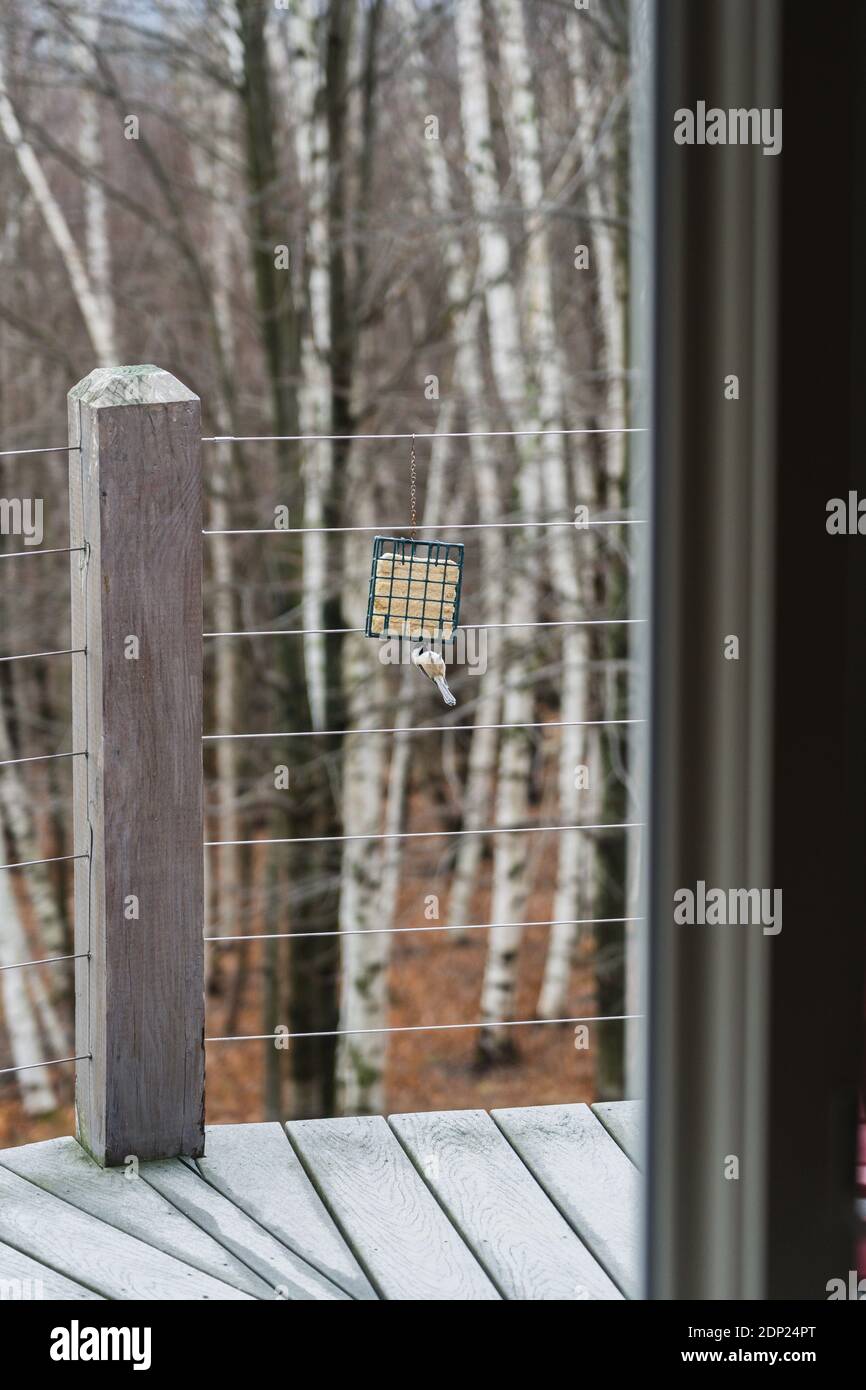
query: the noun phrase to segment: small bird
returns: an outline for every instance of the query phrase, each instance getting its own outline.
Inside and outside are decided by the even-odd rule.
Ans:
[[[456,705],[456,698],[450,690],[445,677],[446,669],[443,657],[423,644],[412,650],[412,660],[419,668],[438,688],[446,705],[452,707]]]

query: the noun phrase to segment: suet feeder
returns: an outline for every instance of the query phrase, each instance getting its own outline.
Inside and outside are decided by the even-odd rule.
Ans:
[[[434,540],[428,541],[377,535],[374,541],[365,634],[369,637],[426,638],[430,640],[449,641],[453,638],[459,619],[464,549],[462,544]]]

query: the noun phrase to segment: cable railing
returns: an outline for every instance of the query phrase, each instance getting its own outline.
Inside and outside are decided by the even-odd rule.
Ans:
[[[646,618],[614,618],[610,619],[569,619],[471,624],[461,623],[455,631],[482,631],[516,629],[572,627],[599,627],[641,625],[646,622]],[[353,628],[269,629],[203,632],[203,638],[284,637],[299,637],[315,635],[356,635],[365,633],[364,627]]]
[[[337,927],[328,930],[247,932],[240,934],[201,934],[199,941],[210,947],[270,941],[412,936],[530,929],[626,927],[644,922],[638,915],[580,917],[576,915],[502,921],[368,927]],[[463,837],[630,832],[644,828],[641,820],[584,823],[463,826],[454,829],[398,830],[323,835],[204,839],[204,849],[444,840],[455,841]],[[386,724],[331,730],[322,728],[211,733],[201,735],[201,742],[397,736],[447,732],[636,728],[644,723],[643,718],[618,718],[530,720],[513,722],[443,723],[411,726]],[[637,1012],[545,1018],[513,1018],[285,1031],[204,1035],[205,1044],[504,1029],[547,1025],[627,1023],[641,1019]],[[638,435],[646,431],[635,427],[578,427],[475,431],[411,431],[348,434],[218,435],[201,437],[201,444],[296,443],[390,441],[561,436]],[[645,517],[604,514],[583,520],[551,516],[471,522],[417,523],[413,515],[412,532],[599,530],[646,525]],[[456,631],[606,629],[641,627],[648,619],[638,616],[601,616],[458,624]],[[406,530],[405,522],[374,525],[348,525],[199,528],[201,537],[334,535],[400,533]],[[203,631],[201,640],[360,635],[366,629],[357,627],[300,627]],[[35,968],[94,960],[88,943],[87,949],[4,964],[0,971]],[[86,747],[66,751],[0,759],[0,769],[88,756]],[[84,645],[0,656],[0,663],[89,654],[86,623]],[[17,559],[39,554],[86,554],[90,547],[87,537],[83,543],[0,552],[0,559]],[[0,871],[94,859],[91,853],[61,854],[0,864]],[[0,1069],[0,1075],[91,1060],[89,1051]],[[81,444],[0,450],[0,458],[74,453]],[[155,408],[142,400],[128,405]],[[98,1007],[110,1009],[103,994]],[[189,1096],[177,1103],[188,1106]]]
[[[412,529],[416,531],[461,531],[556,528],[562,527],[580,530],[595,528],[646,524],[644,518],[618,518],[588,520],[578,525],[573,519],[565,519],[466,523],[416,524]],[[359,533],[370,534],[397,532],[407,528],[404,522],[382,523],[376,526],[278,527],[204,529],[202,534],[206,536],[261,535],[355,534]]]
[[[202,437],[201,443],[288,442],[368,442],[452,439],[561,436],[641,434],[647,432],[645,427],[595,427],[543,428],[531,427],[523,429],[458,431],[425,431],[334,434],[258,435],[222,435]]]
[[[7,870],[13,870],[41,865],[89,858],[89,854],[81,853],[79,854],[67,854],[0,864],[0,871]]]
[[[499,923],[437,924],[419,926],[352,929],[341,928],[325,931],[305,932],[249,933],[238,935],[206,935],[204,939],[209,943],[218,944],[275,940],[293,940],[354,937],[373,935],[397,935],[436,932],[443,933],[522,928],[627,924],[643,921],[641,916],[620,917],[532,920]]]
[[[602,727],[640,725],[645,720],[632,718],[581,720],[556,720],[501,723],[453,724],[359,728],[336,730],[300,730],[233,733],[217,733],[202,736],[204,742],[239,740],[332,737],[355,737],[359,736],[401,734],[410,735],[441,732],[494,731],[521,729],[556,729],[576,727]]]
[[[20,962],[0,965],[0,972],[60,963],[89,958],[87,953],[70,953],[68,954],[38,958]]]
[[[373,433],[272,435],[218,435],[201,437],[201,443],[296,442],[356,442],[455,439],[524,437],[639,434],[648,432],[645,427],[574,427],[553,429],[531,428],[512,430],[383,432]],[[35,448],[17,448],[0,450],[0,457],[6,457],[74,452],[80,450],[80,444],[65,444],[61,446],[46,446]]]
[[[61,446],[48,446],[37,448],[20,448],[0,450],[0,457],[7,457],[33,455],[52,453],[70,453],[78,450],[81,446],[68,444]]]
[[[5,655],[0,656],[0,662],[9,662],[44,659],[61,656],[81,654],[85,653],[85,648],[65,648],[67,649],[46,650],[26,653]]]
[[[48,1059],[43,1061],[16,1065],[10,1067],[0,1068],[0,1076],[46,1067],[88,1060],[92,1060],[92,1053],[77,1054],[61,1058]]]
[[[25,764],[38,763],[86,756],[86,752],[82,751],[59,752],[50,754],[33,755],[0,760],[0,768]]]
[[[90,952],[74,951],[56,955],[0,964],[0,973],[24,969],[32,969],[52,965],[63,965],[90,958]],[[0,871],[11,871],[90,859],[90,854],[75,853],[40,857],[0,864]],[[90,1060],[92,1054],[87,1053],[47,1059],[0,1068],[0,1076],[10,1075],[32,1070]],[[86,750],[72,750],[53,753],[0,759],[0,769],[86,756]],[[33,546],[23,550],[0,552],[0,560],[20,559],[40,555],[85,553],[87,547],[70,545],[59,547]],[[86,653],[85,647],[70,647],[22,653],[0,655],[0,663],[38,660]],[[79,446],[74,445],[0,450],[0,458],[75,452]]]
[[[0,559],[5,560],[39,555],[56,554],[83,553],[85,547],[77,547],[70,546],[49,548],[43,547],[34,547],[20,551],[0,552]]]
[[[441,838],[482,835],[510,835],[551,832],[628,830],[643,828],[642,821],[607,824],[534,825],[524,826],[501,826],[447,830],[384,832],[325,836],[293,837],[262,837],[249,839],[204,841],[206,848],[255,845],[337,843],[360,841],[380,841],[400,839]]]
[[[463,1022],[454,1023],[387,1026],[368,1028],[320,1030],[295,1033],[278,1031],[264,1034],[219,1036],[205,1037],[205,1043],[233,1043],[246,1041],[293,1040],[350,1036],[489,1029],[544,1025],[637,1021],[644,1016],[639,1014],[619,1014],[615,1015],[592,1015],[588,1016]]]

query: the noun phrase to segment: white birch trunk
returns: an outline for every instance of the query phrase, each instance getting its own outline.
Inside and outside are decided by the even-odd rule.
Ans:
[[[221,92],[217,99],[213,139],[217,157],[211,160],[199,146],[192,146],[193,166],[199,187],[211,187],[220,211],[209,222],[209,241],[206,251],[211,271],[214,319],[224,362],[234,361],[236,342],[230,290],[235,277],[237,237],[231,170],[238,151],[232,134],[236,103],[232,92]],[[242,861],[239,846],[227,843],[207,859],[207,919],[218,935],[235,931],[242,908]],[[241,838],[241,819],[239,811],[239,745],[229,739],[215,744],[216,798],[214,810],[218,840],[235,841]],[[213,614],[216,631],[232,631],[238,627],[234,551],[237,539],[216,533],[207,539],[213,586]],[[236,725],[238,709],[239,646],[228,639],[214,644],[214,714],[217,730],[230,732]],[[233,445],[221,442],[214,447],[214,466],[206,496],[209,508],[208,528],[216,532],[228,530],[233,524],[229,503],[233,477]],[[230,435],[235,431],[232,411],[216,376],[211,402],[218,435]],[[231,57],[234,50],[227,18],[223,27],[223,42]]]
[[[88,270],[102,322],[108,360],[114,364],[119,360],[116,340],[110,233],[107,202],[103,185],[95,178],[87,178],[84,183],[85,243]],[[91,47],[99,42],[101,15],[98,7],[93,13],[81,15],[80,28],[88,43],[81,45],[81,66],[85,81],[81,97],[81,118],[79,145],[81,161],[86,169],[98,170],[103,162],[102,153],[99,100],[92,84],[97,74]]]
[[[602,74],[591,76],[590,37],[581,16],[574,16],[567,24],[567,54],[571,72],[577,136],[583,158],[582,179],[590,229],[590,256],[597,302],[596,344],[603,377],[604,426],[621,429],[626,423],[624,307],[618,273],[615,231],[604,220],[615,215],[613,178],[607,175],[600,145],[605,88]],[[566,1010],[569,979],[580,929],[562,925],[553,928],[538,1007],[540,1017],[558,1017]],[[589,731],[586,760],[590,781],[589,790],[579,799],[588,821],[600,819],[602,803],[599,781],[602,773],[601,737],[598,731]],[[603,437],[610,503],[615,510],[623,504],[626,435],[613,434]],[[575,883],[578,916],[592,916],[598,872],[593,842],[586,837]],[[577,477],[578,500],[590,504],[592,497],[585,471]],[[558,895],[554,907],[554,918],[570,917]],[[626,929],[626,957],[635,960],[630,928]],[[580,573],[589,581],[590,568],[585,562]],[[629,894],[626,912],[632,911],[634,899]],[[597,929],[596,938],[603,942],[604,927]],[[589,554],[589,533],[581,534]]]
[[[342,795],[344,833],[351,836],[381,833],[386,745],[384,736],[349,736],[343,740]],[[347,935],[342,940],[340,1022],[341,1031],[382,1026],[386,1005],[386,981],[380,937]],[[382,900],[382,858],[379,844],[362,840],[345,842],[342,855],[339,924],[342,932],[359,932],[378,926]],[[381,1107],[385,1036],[357,1034],[340,1038],[337,1059],[337,1103],[342,1114],[372,1113],[375,1106]],[[359,639],[346,644],[344,657],[349,729],[366,725],[371,707],[377,707],[385,694],[384,669],[378,661],[378,644]],[[367,598],[356,578],[369,564],[369,541],[366,536],[346,536],[346,575],[355,577],[355,583],[346,582],[344,599],[348,626],[362,626]]]
[[[351,1024],[341,1020],[341,1027],[384,1028],[388,1017],[388,970],[391,953],[390,930],[395,922],[405,842],[393,837],[376,846],[360,845],[358,859],[366,865],[373,897],[371,913],[356,883],[343,883],[350,896],[340,900],[346,908],[345,927],[350,929],[355,918],[381,929],[367,938],[347,938],[344,942],[344,1016],[353,1020]],[[345,1113],[385,1113],[384,1075],[388,1034],[380,1033],[346,1038],[340,1071],[342,1108]],[[386,790],[383,832],[395,837],[403,825],[413,741],[411,735],[396,733],[393,738]],[[424,526],[435,524],[443,508],[450,441],[440,437],[433,440],[422,517]],[[418,698],[419,676],[411,665],[405,665],[400,675],[400,694],[393,722],[395,728],[411,727],[413,710]],[[371,757],[365,768],[359,758],[357,776],[383,776],[382,762]],[[447,433],[452,423],[452,405],[443,403],[437,429]],[[377,662],[376,694],[385,699],[387,684],[382,666]],[[369,696],[364,691],[358,718],[368,718]],[[369,541],[361,541],[354,548],[365,558]],[[383,742],[385,735],[366,740],[370,743]],[[375,860],[379,867],[371,872],[370,866]]]
[[[13,151],[20,170],[27,183],[69,277],[70,283],[98,362],[106,365],[112,361],[114,345],[99,299],[59,203],[52,192],[37,155],[25,138],[7,87],[3,41],[0,34],[0,130]]]
[[[0,990],[2,994],[4,1021],[10,1044],[13,1065],[23,1067],[44,1060],[44,1054],[33,1008],[27,990],[25,970],[2,970],[0,974]],[[0,965],[8,965],[29,958],[26,936],[20,921],[18,906],[9,875],[0,873]],[[25,1112],[32,1117],[52,1112],[56,1104],[48,1070],[36,1067],[18,1073],[16,1079]]]
[[[448,296],[454,323],[455,373],[466,405],[469,453],[481,522],[500,521],[501,502],[492,440],[483,434],[492,428],[485,398],[484,366],[480,347],[481,303],[474,297],[464,246],[448,229],[453,209],[447,160],[441,140],[424,139],[432,211],[446,229],[443,241]],[[463,814],[463,829],[476,830],[488,823],[491,812],[498,737],[495,727],[479,727],[471,736]],[[468,922],[483,846],[481,836],[472,833],[459,839],[446,916],[448,922],[457,925]],[[502,579],[505,561],[504,533],[493,529],[480,532],[483,620],[492,623],[502,620]],[[491,726],[500,721],[501,697],[492,678],[484,681],[474,720],[480,726]],[[412,65],[413,91],[419,128],[427,88],[418,63]],[[453,939],[456,944],[466,940],[466,934],[455,933]],[[402,7],[407,17],[412,11],[407,0]]]
[[[31,813],[31,803],[16,766],[0,767],[0,811],[19,858],[29,860],[41,859],[43,855]],[[63,954],[66,945],[63,922],[58,907],[46,865],[34,864],[28,871],[27,889],[39,926],[40,941],[45,954]],[[10,739],[5,706],[0,698],[0,760],[4,761],[14,756]]]
[[[46,985],[46,970],[40,967],[27,970],[27,983],[30,996],[40,1025],[46,1039],[50,1055],[55,1056],[69,1056],[74,1049],[70,1030],[66,1028],[50,999]]]
[[[603,116],[604,83],[597,77],[593,83],[590,59],[591,37],[581,15],[571,16],[567,26],[566,52],[571,74],[576,126],[583,155],[582,178],[590,231],[590,264],[593,269],[598,303],[601,368],[604,373],[605,426],[615,428],[626,424],[624,287],[620,282],[617,254],[616,232],[612,222],[616,215],[614,179],[606,173],[599,146],[599,129]],[[606,436],[607,473],[611,483],[611,501],[615,507],[622,504],[627,436],[621,433]]]
[[[539,417],[530,399],[524,366],[519,314],[507,236],[495,217],[500,196],[495,166],[482,28],[483,20],[481,0],[465,0],[455,11],[462,124],[467,158],[467,174],[478,227],[479,257],[489,329],[492,367],[498,393],[510,425],[537,426]],[[536,613],[537,564],[534,553],[535,536],[530,531],[512,545],[506,620],[523,625],[509,631],[501,722],[508,724],[530,722],[534,704],[531,677],[532,629]],[[481,1018],[486,1023],[513,1017],[521,928],[517,925],[492,932],[481,998]],[[523,835],[505,835],[495,840],[491,920],[518,923],[524,914],[527,889],[527,846]],[[526,817],[531,745],[526,729],[505,733],[501,741],[496,803],[496,824],[504,826],[520,824]],[[524,520],[536,518],[540,511],[541,485],[537,446],[530,436],[516,439],[519,462],[517,488]],[[486,1028],[479,1041],[482,1055],[493,1061],[513,1053],[512,1030]],[[515,415],[513,402],[521,402],[525,415]]]
[[[497,13],[501,28],[501,56],[511,98],[504,108],[518,187],[526,216],[526,252],[523,296],[525,341],[543,429],[563,429],[565,424],[563,378],[554,315],[554,290],[547,225],[541,209],[544,191],[540,136],[521,0],[502,0]],[[587,628],[562,629],[562,672],[560,716],[565,726],[560,735],[558,798],[560,823],[574,825],[585,819],[587,796],[578,783],[578,768],[585,764],[585,730],[579,726],[588,716],[589,649]],[[578,917],[580,880],[591,881],[592,875],[583,862],[592,854],[592,841],[580,831],[568,831],[557,835],[558,868],[552,919],[565,922]],[[562,618],[577,619],[581,613],[575,540],[582,545],[590,534],[556,527],[549,532],[547,551]],[[553,518],[566,520],[569,506],[569,467],[564,435],[544,436],[541,446],[545,494]],[[562,953],[552,950],[541,993],[542,1017],[557,1017],[564,1011],[569,972],[561,970]],[[589,472],[582,447],[578,445],[582,489],[589,488]],[[575,927],[551,928],[550,946],[554,948],[556,932],[574,939]]]
[[[299,393],[299,415],[302,433],[326,435],[333,431],[332,410],[328,202],[329,142],[325,103],[318,99],[325,79],[317,39],[316,7],[312,0],[298,0],[289,21],[296,106],[295,146],[300,173],[307,193],[307,226],[308,300],[301,352],[302,380]],[[302,626],[310,632],[303,640],[307,681],[313,726],[322,730],[326,724],[326,638],[317,630],[324,628],[324,606],[327,594],[329,545],[327,536],[313,529],[323,525],[324,500],[333,483],[333,445],[327,439],[304,445],[304,528],[312,528],[303,538]]]
[[[349,937],[344,939],[344,987],[341,1027],[386,1028],[388,1020],[388,973],[391,951],[390,931],[393,926],[403,857],[403,841],[391,838],[378,846],[361,845],[350,871],[357,880],[346,903],[345,927],[350,930],[377,930],[367,938]],[[342,1040],[338,1073],[341,1112],[348,1114],[384,1114],[387,1032],[359,1034]],[[395,836],[403,825],[412,740],[408,734],[394,734],[391,758],[388,770],[383,832]],[[401,673],[401,695],[394,726],[409,726],[417,673],[406,667]],[[358,759],[353,775],[362,778],[383,773],[382,758]],[[349,886],[344,876],[344,891]]]
[[[448,162],[442,139],[427,139],[423,141],[427,168],[430,212],[443,225],[442,252],[446,270],[446,288],[453,326],[455,361],[454,377],[465,402],[468,431],[476,432],[467,441],[480,521],[491,522],[501,520],[501,502],[493,441],[482,433],[491,430],[491,418],[486,405],[483,356],[480,345],[482,303],[475,297],[464,245],[450,230],[453,209]],[[480,727],[471,734],[463,808],[463,829],[475,830],[490,822],[498,740],[496,728]],[[448,923],[460,924],[468,921],[483,847],[481,836],[471,834],[459,838],[446,913]],[[504,534],[498,530],[479,531],[481,555],[482,609],[484,621],[492,623],[502,619],[502,579],[505,563]],[[415,36],[408,71],[413,99],[415,129],[419,137],[431,102],[420,57],[424,39],[419,31]],[[483,681],[474,719],[478,726],[495,725],[499,720],[502,695],[491,678]],[[397,7],[407,31],[415,28],[418,17],[410,0],[400,0]],[[466,940],[466,934],[454,933],[452,939],[456,944]],[[438,511],[429,516],[430,523],[438,519]],[[450,428],[440,420],[440,429]]]

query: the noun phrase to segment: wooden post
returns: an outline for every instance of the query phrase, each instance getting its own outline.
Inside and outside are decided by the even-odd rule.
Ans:
[[[90,1057],[79,1063],[76,1080],[77,1135],[81,1143],[104,1167],[138,1160],[204,1153],[203,822],[202,767],[202,520],[199,399],[168,373],[147,365],[96,369],[68,393],[70,443],[69,472],[71,545],[85,550],[72,554],[72,647],[87,649],[73,658],[73,747],[88,754],[74,760],[74,824],[75,864],[76,951],[90,954],[76,963],[76,1052]]]

